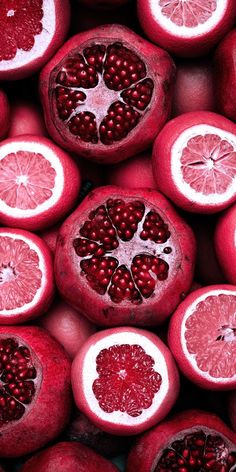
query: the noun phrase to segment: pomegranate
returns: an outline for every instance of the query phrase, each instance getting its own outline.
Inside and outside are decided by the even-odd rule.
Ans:
[[[221,113],[236,122],[236,66],[235,61],[236,39],[236,28],[235,30],[230,31],[220,43],[216,50],[215,57],[215,88],[216,92],[217,104],[220,113]]]
[[[10,126],[8,132],[8,137],[12,137],[29,134],[33,135],[42,136],[46,136],[47,133],[44,122],[43,115],[39,107],[34,102],[14,99],[11,103]]]
[[[40,452],[27,461],[20,471],[21,472],[99,472],[118,472],[118,468],[108,460],[104,458],[83,444],[72,442],[61,442]]]
[[[218,260],[228,282],[236,285],[236,223],[236,203],[235,203],[219,217],[215,230],[215,247],[216,253]]]
[[[175,68],[169,55],[163,50],[153,45],[122,25],[115,24],[102,26],[78,34],[67,41],[64,45],[42,70],[40,77],[40,89],[46,124],[49,133],[55,141],[65,148],[89,159],[102,163],[115,163],[142,151],[150,145],[168,117],[170,111],[172,86]]]
[[[10,125],[10,111],[9,102],[6,94],[4,90],[0,88],[0,140],[4,138],[6,135]]]
[[[85,315],[97,325],[110,326],[125,324],[148,326],[162,323],[172,312],[181,300],[184,292],[188,292],[192,283],[195,255],[195,241],[191,230],[164,197],[153,189],[125,189],[114,186],[106,186],[91,191],[75,211],[65,221],[59,231],[55,257],[55,275],[58,288],[64,298],[73,306]]]
[[[101,331],[91,336],[83,345],[74,359],[72,365],[72,387],[75,401],[79,409],[97,426],[108,433],[122,435],[128,435],[137,434],[146,430],[158,422],[166,416],[175,402],[179,392],[179,378],[177,369],[171,353],[164,343],[154,334],[148,331],[129,327],[121,327]]]
[[[1,361],[0,384],[0,457],[18,457],[34,451],[45,445],[62,431],[69,419],[70,407],[70,361],[63,349],[46,331],[37,327],[20,327],[10,326],[6,327],[0,326],[0,357]]]
[[[228,415],[232,426],[235,432],[236,430],[236,390],[235,390],[231,392],[230,391],[227,402],[228,410]]]
[[[139,438],[129,454],[126,471],[129,472],[167,472],[176,471],[180,472],[195,471],[216,471],[227,472],[235,470],[236,458],[236,434],[229,429],[219,417],[211,413],[195,410],[188,410],[182,412],[158,425],[154,428],[143,435]]]
[[[151,155],[151,152],[143,152],[129,159],[115,165],[107,167],[106,179],[106,183],[112,185],[117,185],[122,187],[131,188],[149,188],[156,189],[156,183],[153,175]]]

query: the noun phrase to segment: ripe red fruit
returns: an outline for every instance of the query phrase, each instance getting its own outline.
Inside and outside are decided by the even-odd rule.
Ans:
[[[236,66],[235,61],[236,39],[236,29],[232,29],[220,43],[216,50],[215,57],[215,85],[217,105],[219,112],[236,122]]]
[[[182,471],[193,470],[228,471],[233,470],[236,463],[236,435],[214,414],[197,410],[188,410],[178,414],[168,420],[163,422],[140,437],[129,454],[126,472],[132,472],[143,471],[141,472]]]
[[[235,236],[236,232],[236,204],[232,206],[220,216],[216,226],[215,233],[215,246],[216,254],[222,270],[228,282],[236,285],[236,240]]]
[[[15,99],[11,104],[10,125],[8,132],[8,138],[12,137],[29,134],[33,135],[42,136],[47,136],[47,133],[43,117],[43,114],[38,106],[34,102],[28,101],[24,101]]]
[[[0,457],[18,457],[34,451],[45,445],[62,431],[69,419],[70,407],[70,361],[63,349],[45,330],[35,327],[18,327],[10,326],[6,327],[0,326],[0,333],[1,384],[0,393],[1,410],[0,419],[0,426],[1,430],[0,441]]]
[[[6,135],[10,125],[10,109],[8,99],[6,94],[4,90],[0,89],[0,140],[4,138]]]
[[[46,124],[49,133],[55,141],[65,148],[89,159],[102,163],[116,163],[147,148],[152,142],[168,117],[170,111],[172,86],[174,75],[174,65],[169,55],[164,50],[160,49],[142,38],[132,31],[122,25],[105,25],[79,34],[69,39],[42,71],[40,77],[40,89]]]
[[[195,254],[195,241],[191,230],[161,193],[148,189],[125,189],[113,186],[106,186],[94,190],[87,196],[75,211],[66,219],[59,232],[55,258],[55,275],[58,289],[66,300],[95,323],[102,326],[112,326],[126,324],[146,326],[160,324],[168,317],[181,300],[184,292],[188,292],[192,282]]]
[[[107,169],[106,179],[106,183],[112,185],[116,185],[121,187],[132,188],[149,188],[156,189],[157,186],[153,175],[151,155],[151,152],[144,152],[129,159],[115,165],[111,166]]]

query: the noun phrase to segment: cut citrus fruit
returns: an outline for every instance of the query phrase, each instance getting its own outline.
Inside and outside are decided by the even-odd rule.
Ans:
[[[7,228],[0,228],[0,323],[5,324],[20,323],[40,315],[48,308],[52,300],[54,291],[52,259],[50,251],[46,243],[37,236],[32,233],[22,230]]]
[[[79,194],[80,182],[80,174],[77,166],[69,155],[68,155],[48,139],[43,137],[26,135],[13,138],[3,141],[0,146],[0,222],[8,226],[18,227],[30,230],[39,230],[49,226],[61,219],[72,208]]]
[[[203,213],[214,213],[226,208],[236,200],[236,125],[218,114],[202,111],[204,112],[193,112],[184,114],[170,121],[163,129],[156,139],[153,150],[153,166],[158,188],[176,204],[187,211]]]
[[[220,216],[215,229],[215,247],[216,255],[227,281],[235,285],[236,285],[236,204],[232,206]]]
[[[178,307],[171,319],[169,327],[168,339],[170,348],[182,372],[193,382],[203,388],[219,390],[232,389],[236,389],[236,320],[235,316],[236,310],[236,286],[223,284],[205,287],[192,292]]]
[[[126,327],[122,327],[102,331],[93,335],[85,342],[75,358],[72,367],[72,384],[75,400],[78,407],[97,426],[103,430],[115,434],[136,434],[149,428],[166,416],[176,400],[179,389],[179,382],[178,373],[172,355],[164,343],[154,334],[143,330]]]
[[[191,57],[197,56],[208,52],[230,29],[233,25],[235,18],[235,8],[234,0],[138,0],[138,14],[140,23],[147,35],[150,39],[176,55]]]

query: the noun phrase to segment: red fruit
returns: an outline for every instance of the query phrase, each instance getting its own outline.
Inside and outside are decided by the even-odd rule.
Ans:
[[[102,326],[110,326],[126,324],[148,326],[159,324],[171,313],[180,301],[183,293],[188,291],[191,285],[195,255],[195,243],[191,230],[175,211],[169,202],[158,192],[148,189],[124,189],[120,187],[106,186],[94,190],[87,196],[75,211],[66,219],[59,232],[55,258],[55,273],[58,289],[66,300],[95,323]]]
[[[2,0],[0,6],[1,34],[0,57],[0,80],[14,80],[24,78],[31,75],[42,67],[50,58],[64,41],[69,27],[70,19],[70,4],[68,0],[35,0],[30,2],[27,0]]]
[[[71,442],[61,442],[38,453],[26,462],[20,472],[95,472],[119,472],[116,466],[106,459],[99,455],[91,449],[82,444]]]
[[[139,438],[129,455],[126,472],[168,472],[177,471],[181,472],[194,471],[233,471],[236,463],[236,436],[223,422],[219,417],[211,413],[195,410],[188,410],[178,414],[168,420],[163,422]]]
[[[11,106],[10,127],[8,133],[8,137],[13,137],[28,134],[40,136],[46,136],[47,132],[45,126],[43,116],[40,109],[34,102],[28,101],[17,100],[15,99]]]
[[[236,364],[235,349],[236,331],[235,324],[236,302],[236,286],[230,285],[214,285],[198,289],[191,293],[186,298],[178,307],[172,316],[169,325],[168,340],[169,346],[183,374],[193,382],[205,389],[219,390],[228,390],[236,389]]]
[[[165,417],[175,402],[179,391],[179,381],[178,372],[171,353],[164,343],[154,334],[148,331],[127,327],[122,327],[102,331],[94,334],[85,342],[72,363],[72,387],[75,401],[79,409],[97,426],[108,433],[122,435],[128,435],[137,434],[148,429]]]
[[[0,413],[0,457],[18,457],[34,451],[45,445],[62,431],[69,419],[70,407],[70,364],[69,359],[62,348],[45,330],[35,327],[18,327],[10,326],[6,327],[0,326],[0,345],[1,373],[0,400],[1,404]]]
[[[230,421],[231,424],[235,432],[236,430],[236,390],[235,390],[231,392],[230,391],[227,403],[228,410],[228,414]]]
[[[153,45],[122,25],[105,25],[79,34],[68,40],[42,71],[40,77],[40,89],[46,124],[49,133],[55,141],[65,148],[89,159],[102,163],[116,163],[147,148],[153,141],[169,115],[172,84],[174,76],[174,66],[169,54]]]
[[[173,201],[177,205],[190,212],[205,213],[212,213],[220,211],[236,201],[236,125],[219,114],[203,111],[183,114],[168,122],[155,140],[153,151],[153,169],[157,184],[157,188]]]
[[[45,312],[48,308],[52,300],[54,293],[53,269],[51,253],[43,240],[34,234],[23,230],[8,228],[0,228],[0,324],[15,324],[24,322],[36,317]]]
[[[74,358],[80,348],[90,335],[96,331],[96,327],[86,318],[71,307],[61,300],[58,300],[40,320],[40,325],[47,329],[50,333],[65,349],[71,358]]]
[[[235,19],[235,0],[218,1],[214,0],[196,0],[198,1],[190,0],[167,0],[138,0],[137,4],[139,20],[143,29],[148,37],[154,42],[163,47],[172,53],[184,57],[195,57],[205,54],[210,51],[229,30],[233,27]]]
[[[0,91],[0,140],[4,138],[6,135],[10,125],[10,109],[8,99],[6,94],[1,88]]]
[[[236,285],[236,223],[236,204],[235,204],[222,214],[219,219],[216,226],[215,233],[215,248],[218,260],[227,280],[232,284]]]
[[[107,170],[107,184],[113,185],[117,185],[122,187],[131,188],[149,188],[156,189],[156,183],[154,179],[152,168],[151,152],[144,152],[133,157],[125,161],[120,163],[113,166],[109,166]]]
[[[40,237],[45,241],[52,253],[54,255],[56,248],[57,237],[59,229],[61,225],[61,223],[60,223],[56,225],[39,233]]]
[[[236,66],[235,61],[236,39],[236,28],[227,34],[225,38],[221,42],[216,50],[215,57],[215,88],[216,92],[217,106],[220,112],[228,117],[234,121],[236,121]]]

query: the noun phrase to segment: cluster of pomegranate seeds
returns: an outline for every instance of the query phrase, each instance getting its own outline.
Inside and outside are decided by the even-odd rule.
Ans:
[[[29,349],[25,346],[19,344],[19,342],[12,338],[0,339],[0,428],[11,421],[20,419],[23,415],[25,411],[25,406],[32,402],[35,392],[34,378],[36,380],[36,370],[32,361]]]

